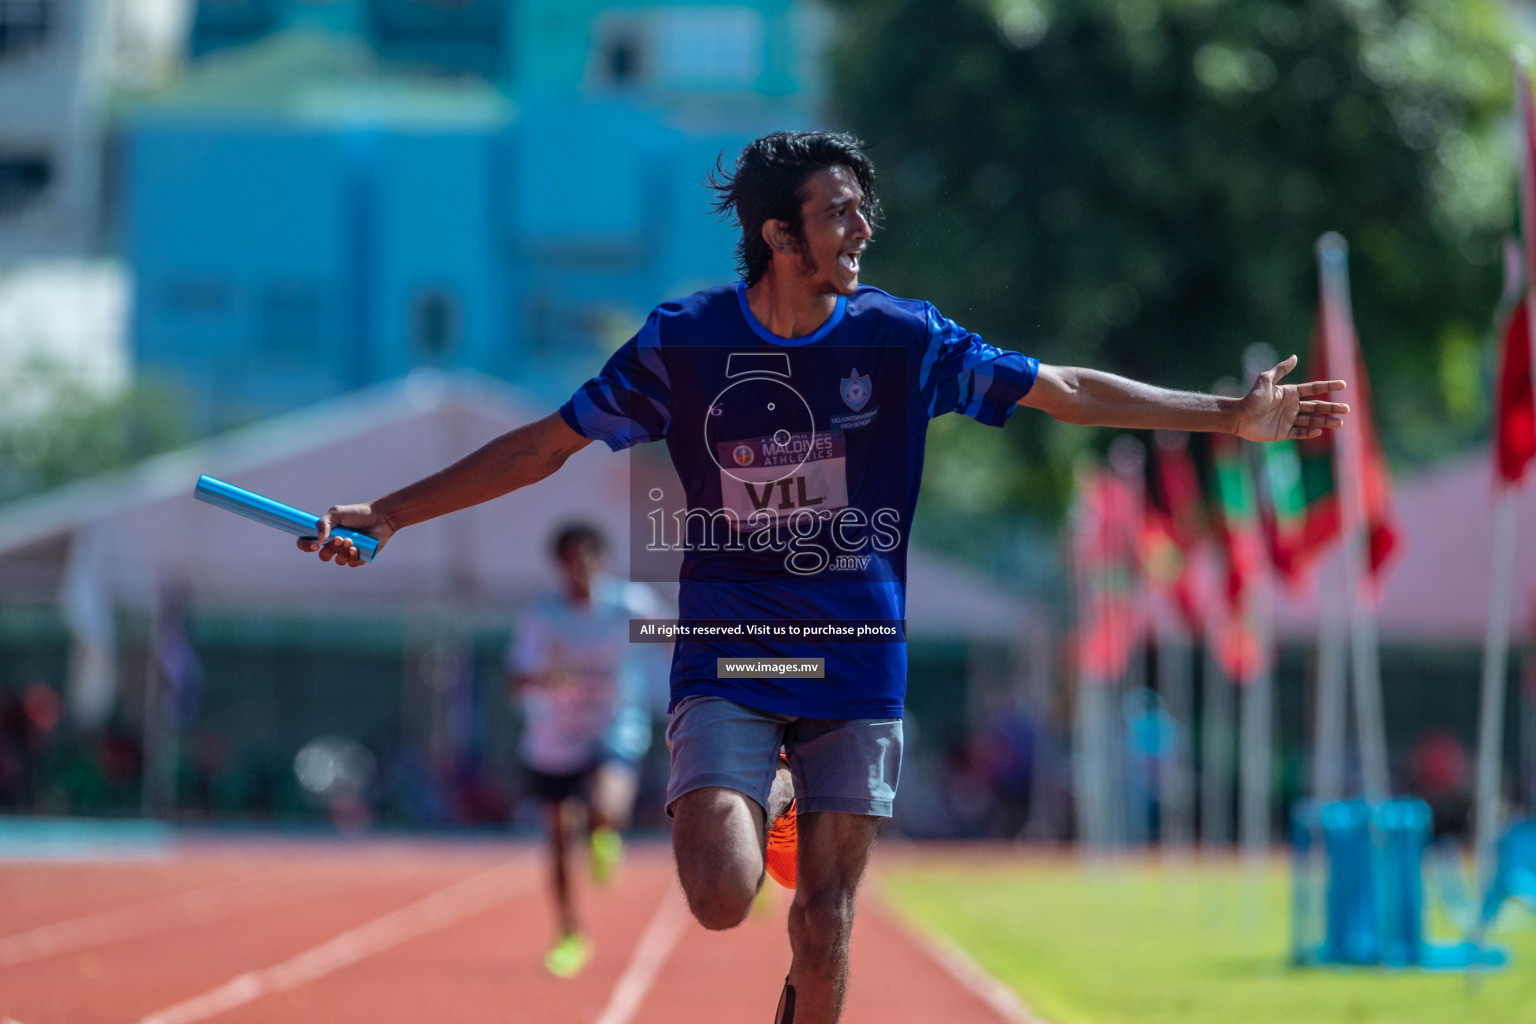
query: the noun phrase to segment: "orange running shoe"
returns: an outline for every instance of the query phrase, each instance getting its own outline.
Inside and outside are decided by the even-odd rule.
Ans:
[[[767,838],[765,864],[767,872],[774,880],[787,889],[796,888],[798,853],[798,833],[796,801],[792,798],[786,808],[772,823]],[[781,753],[781,764],[787,765],[787,758]]]

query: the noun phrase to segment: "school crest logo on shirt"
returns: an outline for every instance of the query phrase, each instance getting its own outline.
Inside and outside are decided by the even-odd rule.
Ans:
[[[853,368],[849,377],[840,380],[840,393],[844,402],[852,411],[857,412],[862,410],[871,397],[871,384],[869,375],[859,375],[857,369]]]

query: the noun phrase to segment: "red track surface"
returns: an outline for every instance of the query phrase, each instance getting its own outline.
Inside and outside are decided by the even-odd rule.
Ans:
[[[588,1024],[704,1024],[770,1021],[789,958],[784,922],[789,895],[774,887],[746,924],[728,933],[708,933],[686,917],[665,847],[634,849],[615,887],[603,893],[582,892],[582,912],[597,953],[579,979],[559,982],[541,969],[553,926],[538,849],[527,845],[360,842],[353,844],[256,843],[189,846],[172,860],[0,865],[0,1024],[157,1024],[295,1022],[394,1024],[561,1022]],[[1006,1019],[948,973],[886,915],[872,882],[862,900],[853,948],[853,975],[845,1024],[888,1024],[899,1021],[992,1024]]]

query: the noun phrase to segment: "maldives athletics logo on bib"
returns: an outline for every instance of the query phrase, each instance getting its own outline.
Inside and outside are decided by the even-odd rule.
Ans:
[[[859,375],[857,369],[853,368],[849,377],[841,379],[839,387],[841,397],[847,406],[854,412],[859,412],[864,408],[871,396],[871,384],[869,375]]]

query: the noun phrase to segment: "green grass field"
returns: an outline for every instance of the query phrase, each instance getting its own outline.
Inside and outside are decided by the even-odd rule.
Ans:
[[[1227,865],[1162,869],[1150,864],[1091,866],[993,857],[934,865],[925,860],[887,866],[884,876],[886,899],[916,926],[951,938],[993,975],[1014,988],[1035,1013],[1053,1024],[1465,1024],[1536,1024],[1536,917],[1520,907],[1507,910],[1494,941],[1510,949],[1511,965],[1486,977],[1479,992],[1471,993],[1461,973],[1290,968],[1287,963],[1290,889],[1288,869],[1277,863],[1248,886],[1242,867]]]

